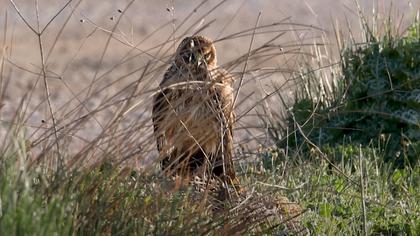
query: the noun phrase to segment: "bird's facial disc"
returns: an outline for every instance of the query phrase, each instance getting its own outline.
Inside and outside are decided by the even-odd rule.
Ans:
[[[213,54],[211,45],[207,45],[206,43],[197,41],[193,39],[191,39],[185,46],[182,56],[184,62],[189,64],[193,64],[199,66],[204,65],[208,65],[213,60],[214,56]]]
[[[215,49],[211,41],[201,37],[188,37],[181,43],[181,47],[179,51],[180,58],[183,63],[200,67],[203,66],[212,66],[216,65]]]
[[[199,58],[199,64],[204,64],[209,65],[214,64],[215,60],[215,53],[213,50],[213,49],[212,45],[205,44],[199,51],[198,60]]]

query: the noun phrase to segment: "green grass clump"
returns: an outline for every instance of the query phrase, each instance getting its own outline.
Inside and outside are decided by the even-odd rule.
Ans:
[[[331,68],[331,76],[335,83],[333,87],[322,83],[323,79],[313,69],[302,73],[303,82],[300,89],[296,93],[295,102],[287,112],[285,125],[278,121],[270,120],[270,132],[276,143],[276,147],[259,154],[260,167],[266,171],[258,180],[268,186],[280,189],[287,197],[300,203],[307,211],[302,221],[313,235],[417,235],[420,230],[419,186],[420,182],[420,169],[419,165],[420,147],[420,44],[419,26],[416,22],[407,32],[404,37],[394,37],[390,32],[381,38],[375,37],[367,30],[368,42],[354,45],[343,50],[339,68]]]
[[[96,233],[156,235],[178,235],[184,233],[192,234],[204,230],[209,230],[215,226],[209,223],[210,214],[201,204],[203,199],[195,199],[191,189],[185,189],[181,191],[174,191],[169,187],[170,183],[161,178],[153,176],[146,176],[127,169],[118,170],[108,163],[103,163],[100,167],[93,169],[88,174],[79,176],[79,182],[71,185],[70,192],[75,193],[73,201],[77,205],[77,209],[74,213],[77,224],[75,231],[79,233],[88,235]]]
[[[65,196],[56,194],[52,195],[45,191],[46,181],[42,174],[42,170],[38,168],[32,171],[28,169],[28,155],[24,139],[15,137],[12,143],[1,155],[0,162],[0,235],[52,235],[56,234],[63,235],[71,235],[73,224],[72,207],[66,200]]]
[[[122,169],[113,167],[106,163],[87,171],[79,171],[65,174],[58,179],[50,181],[42,177],[41,173],[35,170],[25,172],[16,167],[16,158],[12,157],[0,167],[0,235],[70,235],[74,233],[85,235],[107,234],[176,235],[186,233],[191,234],[214,230],[220,221],[210,222],[210,213],[199,204],[204,202],[200,199],[193,200],[190,189],[171,193],[170,188],[162,188],[163,180],[142,175]]]
[[[246,180],[251,184],[260,183],[256,191],[270,193],[281,193],[293,201],[297,201],[306,211],[301,221],[309,230],[311,235],[361,235],[365,232],[369,235],[417,235],[420,230],[420,203],[418,199],[420,186],[420,169],[418,165],[413,169],[408,167],[397,169],[393,168],[392,164],[384,161],[384,155],[376,152],[371,148],[359,148],[352,146],[340,146],[335,152],[326,154],[329,159],[337,158],[336,168],[332,168],[328,162],[319,160],[315,161],[304,158],[294,159],[295,165],[288,164],[289,160],[278,150],[270,150],[266,155],[262,155],[256,167],[247,169],[257,169],[265,166],[263,173],[248,174]],[[346,156],[348,160],[338,160],[338,155]],[[267,163],[275,163],[275,165],[267,165]]]
[[[105,162],[98,166],[75,171],[67,171],[51,172],[58,175],[53,178],[44,178],[50,174],[46,174],[44,167],[33,169],[22,169],[16,164],[30,165],[26,158],[19,159],[24,152],[18,151],[6,159],[0,167],[0,235],[100,235],[104,234],[121,235],[186,235],[217,234],[276,232],[284,232],[285,226],[281,223],[271,226],[265,216],[272,216],[273,212],[265,215],[264,211],[260,214],[253,204],[258,204],[258,199],[248,200],[242,207],[240,202],[236,204],[225,203],[216,205],[211,203],[214,196],[210,193],[198,190],[196,186],[175,187],[174,182],[168,178],[145,174],[126,167],[121,167]]]
[[[297,98],[289,117],[289,130],[296,130],[296,132],[280,143],[280,147],[296,147],[301,148],[306,141],[305,135],[315,144],[320,147],[336,146],[345,143],[361,144],[367,146],[373,142],[384,154],[384,159],[402,165],[409,164],[413,165],[419,160],[420,154],[420,38],[418,31],[418,24],[414,24],[408,31],[405,37],[397,38],[389,34],[381,38],[370,35],[370,42],[362,44],[357,44],[344,50],[342,54],[342,76],[337,79],[338,85],[333,96],[329,98],[328,103],[313,96],[305,95]],[[310,150],[304,145],[302,151]]]
[[[34,164],[22,138],[18,138],[3,153],[0,166],[0,235],[64,235],[77,234],[86,235],[109,234],[148,235],[247,234],[284,234],[286,221],[277,221],[263,212],[259,212],[261,201],[278,197],[287,197],[293,203],[298,202],[304,212],[299,219],[300,224],[306,227],[312,235],[359,235],[365,231],[369,234],[378,234],[416,235],[420,228],[420,205],[418,200],[420,185],[420,170],[418,165],[412,168],[393,169],[391,164],[383,161],[383,155],[370,148],[362,148],[349,145],[325,152],[329,159],[336,157],[337,170],[324,161],[313,162],[301,158],[292,165],[288,156],[278,149],[262,150],[257,161],[240,163],[238,174],[248,194],[245,200],[227,205],[225,210],[213,211],[205,197],[211,197],[191,186],[174,191],[173,183],[166,178],[146,174],[113,164],[106,161],[99,165],[72,171],[54,171],[42,165],[32,168]]]

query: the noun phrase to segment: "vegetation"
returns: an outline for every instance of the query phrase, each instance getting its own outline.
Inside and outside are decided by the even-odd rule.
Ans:
[[[147,122],[127,122],[126,114],[137,106],[134,100],[149,95],[140,85],[162,68],[151,62],[134,72],[142,72],[140,77],[102,102],[96,109],[89,110],[86,106],[89,96],[73,110],[65,105],[69,112],[57,119],[58,112],[54,113],[50,102],[46,102],[51,112],[51,119],[41,122],[51,124],[37,137],[27,135],[25,97],[6,127],[6,139],[0,146],[0,235],[115,235],[203,235],[256,234],[279,235],[292,234],[333,235],[417,235],[420,230],[420,113],[420,73],[420,45],[419,24],[415,22],[403,37],[398,37],[389,30],[383,37],[375,36],[365,24],[366,42],[358,45],[354,42],[342,51],[340,63],[328,66],[334,76],[320,79],[319,70],[305,64],[299,76],[293,80],[302,87],[296,90],[295,102],[282,118],[272,114],[262,118],[267,124],[274,146],[262,146],[251,152],[251,158],[236,164],[239,179],[246,192],[243,196],[232,191],[230,201],[218,202],[218,191],[195,181],[187,186],[180,185],[173,179],[163,176],[157,171],[134,168],[130,159],[152,151],[138,146],[133,140],[144,140],[142,133]],[[73,151],[70,136],[75,137],[76,130],[85,128],[87,119],[112,106],[118,107],[111,120],[101,127],[103,131],[80,150]],[[271,40],[259,48],[251,49],[245,54],[225,67],[244,66],[244,72],[248,61],[284,54]],[[42,71],[36,76],[45,81],[46,100],[50,99],[47,80],[50,75],[42,59]],[[230,37],[255,36],[258,30],[276,26],[268,25],[234,34]],[[55,18],[42,29],[32,29],[39,41],[42,56],[42,37]],[[6,77],[3,68],[7,58],[3,55],[0,71],[1,78]],[[97,74],[89,89],[103,77]],[[90,112],[79,116],[85,109]],[[277,92],[279,99],[287,101]],[[241,150],[237,155],[246,156]],[[123,15],[125,9],[117,11]],[[285,33],[279,30],[279,37]]]
[[[296,124],[300,124],[302,132],[290,136],[279,143],[279,148],[285,148],[286,146],[297,147],[296,151],[310,139],[316,145],[326,150],[348,143],[355,145],[360,144],[368,147],[371,143],[382,154],[384,159],[398,165],[418,165],[420,154],[420,80],[419,74],[420,60],[420,36],[418,32],[418,22],[410,27],[405,37],[397,37],[389,33],[380,38],[372,34],[368,27],[366,30],[369,41],[362,44],[356,44],[343,50],[341,63],[342,71],[339,78],[333,78],[339,83],[333,95],[324,100],[318,99],[321,94],[316,91],[310,91],[297,97],[296,101],[288,118],[288,130],[296,130]],[[316,75],[310,74],[304,87],[313,86],[316,79]],[[303,152],[307,152],[307,148],[303,148]]]

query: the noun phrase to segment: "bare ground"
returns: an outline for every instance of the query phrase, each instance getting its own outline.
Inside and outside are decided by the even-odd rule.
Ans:
[[[279,52],[269,60],[255,59],[248,65],[236,110],[239,120],[236,125],[236,144],[243,146],[268,143],[264,125],[256,118],[259,105],[282,108],[278,101],[269,99],[264,103],[257,103],[267,94],[293,76],[301,56],[292,52],[305,48],[304,43],[329,42],[335,43],[333,27],[338,24],[345,35],[351,30],[357,38],[360,30],[358,13],[353,0],[341,0],[291,1],[283,0],[205,1],[202,5],[197,1],[146,0],[131,2],[127,0],[105,1],[73,1],[49,24],[50,19],[68,2],[63,0],[39,0],[39,23],[38,27],[35,1],[15,0],[16,5],[24,18],[36,32],[48,25],[41,37],[46,75],[53,110],[59,127],[67,127],[75,120],[87,115],[88,122],[66,133],[75,152],[99,135],[121,106],[120,100],[127,98],[133,90],[135,81],[139,82],[130,111],[125,114],[120,126],[120,135],[115,135],[114,140],[124,140],[130,148],[136,147],[142,150],[140,157],[155,155],[150,118],[150,101],[180,38],[193,33],[204,27],[200,33],[215,39],[220,65],[225,67],[238,77],[237,87],[244,67],[244,62],[228,64],[248,52],[252,36],[252,28],[256,25],[259,11],[261,15],[258,26],[281,22],[278,26],[259,30],[252,47],[257,48],[282,31],[286,33],[272,43],[288,53]],[[2,99],[3,107],[0,114],[2,125],[1,137],[5,135],[16,110],[22,102],[24,108],[22,124],[27,127],[27,139],[34,143],[52,124],[42,72],[39,42],[37,36],[19,17],[10,1],[0,0],[0,35],[1,55],[4,63],[1,70]],[[385,13],[392,9],[395,20],[403,19],[399,31],[403,31],[406,19],[411,19],[420,4],[397,0],[390,9],[388,1],[365,1],[360,1],[361,9],[370,16],[375,3],[379,12]],[[291,97],[293,93],[293,84],[288,84],[281,91]],[[231,35],[250,28],[246,36],[236,37]],[[271,69],[277,72],[266,74],[263,69]],[[149,63],[147,75],[143,75],[144,67]],[[326,31],[311,27],[320,27]]]

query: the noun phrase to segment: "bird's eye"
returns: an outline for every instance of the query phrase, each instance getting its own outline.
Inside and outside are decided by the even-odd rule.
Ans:
[[[211,57],[212,57],[211,53],[207,53],[206,55],[205,53],[205,59],[206,61],[210,61]]]

